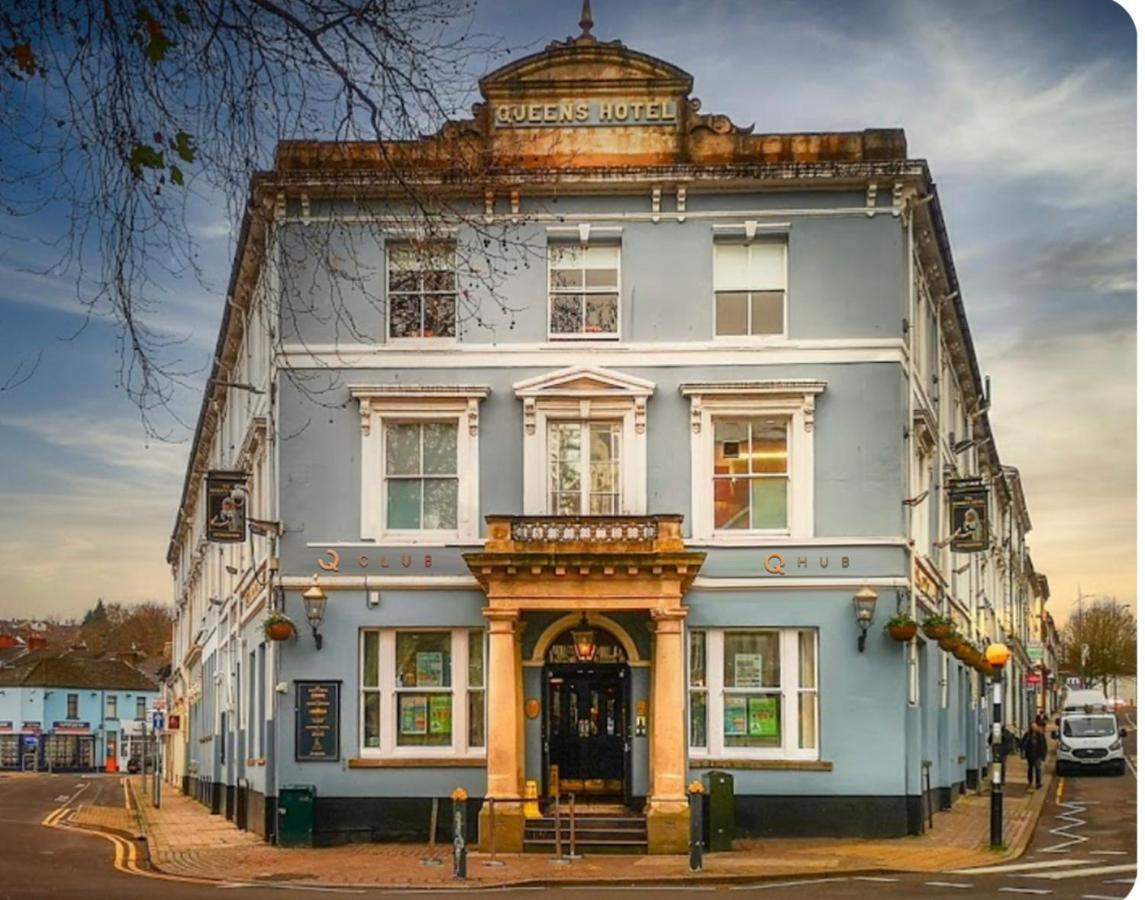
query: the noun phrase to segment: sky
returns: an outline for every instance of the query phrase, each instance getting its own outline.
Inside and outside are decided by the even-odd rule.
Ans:
[[[1030,541],[1034,563],[1049,578],[1054,614],[1063,621],[1079,591],[1136,604],[1136,33],[1129,15],[1112,0],[754,0],[594,0],[595,34],[675,63],[691,73],[705,112],[721,112],[761,133],[903,127],[911,157],[927,159],[938,185],[981,370],[993,381],[991,421],[1003,461],[1020,469],[1033,525]],[[40,356],[31,380],[0,397],[0,616],[78,616],[99,598],[129,603],[171,599],[171,579],[165,556],[189,450],[189,432],[174,423],[171,441],[149,440],[136,410],[118,388],[115,334],[105,322],[85,319],[72,280],[41,274],[58,224],[49,218],[6,222],[0,218],[0,372]],[[173,407],[192,426],[220,318],[234,244],[234,223],[207,201],[194,211],[205,285],[190,279],[172,284],[162,310],[162,326],[181,339],[192,374]],[[524,53],[579,32],[580,0],[478,0],[474,26]]]

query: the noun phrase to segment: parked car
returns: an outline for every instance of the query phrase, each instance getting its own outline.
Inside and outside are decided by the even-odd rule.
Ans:
[[[131,757],[127,764],[127,770],[128,774],[139,774],[141,770],[141,760],[137,757]]]
[[[1119,729],[1116,717],[1110,712],[1094,712],[1090,713],[1067,713],[1058,719],[1060,730],[1052,731],[1052,736],[1059,741],[1055,771],[1060,775],[1071,769],[1093,769],[1109,768],[1119,775],[1123,775],[1127,769],[1122,739],[1126,736],[1126,729]]]
[[[1063,714],[1074,712],[1088,712],[1103,711],[1109,709],[1109,702],[1102,690],[1092,689],[1071,689],[1066,692],[1062,708]]]

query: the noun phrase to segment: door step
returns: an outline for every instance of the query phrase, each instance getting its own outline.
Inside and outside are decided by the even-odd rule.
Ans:
[[[575,820],[576,851],[597,853],[618,852],[641,853],[647,849],[647,827],[645,817],[632,814],[577,813]],[[553,815],[525,820],[524,851],[546,853],[555,852],[557,823]],[[570,824],[568,816],[563,813],[560,818],[560,832],[562,851],[569,852]]]

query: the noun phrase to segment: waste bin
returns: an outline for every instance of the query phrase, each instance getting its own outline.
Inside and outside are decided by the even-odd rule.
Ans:
[[[713,771],[705,775],[704,818],[705,849],[710,852],[731,851],[734,830],[734,785],[733,776],[728,772]]]
[[[309,847],[313,845],[314,815],[316,788],[312,785],[281,786],[278,792],[276,842],[280,847]]]

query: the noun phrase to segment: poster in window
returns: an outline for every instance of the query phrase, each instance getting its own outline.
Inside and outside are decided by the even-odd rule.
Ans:
[[[416,653],[416,687],[439,687],[444,686],[444,675],[443,654],[439,651],[421,651]]]
[[[748,728],[750,737],[774,738],[778,737],[777,697],[772,696],[764,697],[750,697],[748,703]]]
[[[434,695],[429,698],[429,733],[433,735],[451,735],[452,695]]]
[[[234,471],[208,471],[206,478],[206,530],[207,540],[213,542],[241,542],[246,540],[247,494],[246,486],[248,479],[247,473]]]
[[[762,687],[763,663],[761,654],[736,653],[734,659],[734,681],[735,687]]]
[[[978,480],[953,482],[950,487],[950,522],[951,536],[950,549],[955,552],[979,552],[987,549],[989,542],[988,513],[988,488]]]
[[[747,709],[747,697],[727,696],[724,702],[724,733],[728,736],[743,736],[748,734]]]
[[[424,735],[428,733],[427,716],[427,700],[426,696],[400,695],[400,704],[401,733],[405,735]]]

